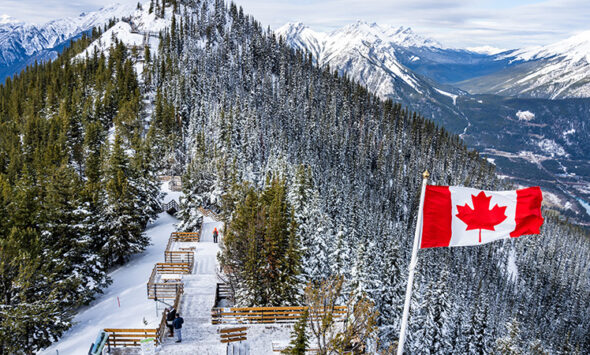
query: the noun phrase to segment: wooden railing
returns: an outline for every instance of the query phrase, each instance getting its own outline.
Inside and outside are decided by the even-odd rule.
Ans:
[[[140,346],[140,341],[147,338],[154,338],[156,343],[159,344],[158,335],[158,329],[127,329],[109,328],[105,328],[104,331],[109,333],[109,337],[107,341],[107,346],[112,347],[134,347]]]
[[[247,327],[238,327],[236,328],[231,328],[219,329],[218,332],[220,335],[221,343],[228,343],[247,340]]]
[[[153,269],[149,280],[147,284],[147,295],[148,299],[175,299],[178,294],[183,293],[184,289],[183,283],[179,281],[159,282],[158,277],[159,273],[156,265]]]
[[[217,283],[216,288],[216,292],[215,296],[214,307],[222,308],[219,304],[223,299],[228,300],[228,302],[232,302],[233,301],[232,297],[232,293],[229,285],[225,283]],[[234,303],[229,303],[232,304]]]
[[[155,264],[154,269],[159,274],[190,274],[192,270],[191,264],[187,262],[177,263],[167,262],[161,263],[163,262],[159,262]]]
[[[199,242],[200,240],[200,233],[196,232],[175,232],[171,233],[171,240],[174,242]]]
[[[184,286],[182,282],[170,282],[166,283],[158,283],[148,284],[147,289],[147,295],[148,299],[156,299],[154,300],[163,299],[175,299],[176,295],[184,292]]]
[[[199,212],[205,216],[207,216],[215,219],[219,221],[220,220],[219,215],[212,211],[207,209],[205,209],[202,207],[198,207]]]
[[[189,263],[191,270],[194,264],[194,252],[192,251],[168,251],[167,249],[164,253],[165,257],[165,262],[170,263]]]
[[[163,340],[166,335],[169,331],[168,327],[167,326],[167,316],[169,312],[168,308],[167,308],[162,312],[162,316],[160,324],[158,330],[157,335],[159,344],[163,343]],[[180,301],[181,293],[177,293],[173,304],[174,309],[178,310],[180,305]]]
[[[173,199],[171,201],[162,204],[162,212],[169,212],[174,211],[171,213],[174,213],[178,211],[179,210],[179,206],[177,202]]]
[[[293,323],[300,319],[307,307],[233,307],[231,308],[214,308],[211,310],[212,324],[226,324],[271,323]],[[340,321],[345,318],[347,311],[346,306],[335,306],[332,312],[332,315],[335,321]],[[313,310],[309,315],[311,319],[316,319],[324,316],[324,312],[319,310]]]

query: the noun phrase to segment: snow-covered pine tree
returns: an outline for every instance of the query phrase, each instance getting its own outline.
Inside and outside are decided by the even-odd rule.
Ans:
[[[439,279],[435,281],[431,281],[428,285],[422,300],[423,304],[421,308],[423,309],[425,314],[424,319],[421,343],[426,353],[433,354],[447,354],[451,352],[450,348],[449,333],[448,331],[450,307],[448,287],[448,271],[444,268],[440,274]]]
[[[503,355],[519,355],[523,354],[520,345],[521,341],[520,334],[520,324],[516,318],[512,318],[511,320],[506,323],[506,328],[507,334],[503,337],[497,339],[496,344],[496,348],[499,353]]]
[[[136,181],[132,180],[134,173],[130,166],[129,158],[124,149],[121,136],[116,132],[105,170],[105,198],[102,208],[102,226],[107,239],[102,248],[102,255],[109,264],[115,263],[122,264],[130,255],[141,251],[148,245],[149,241],[143,232],[146,223],[141,217],[140,205]]]

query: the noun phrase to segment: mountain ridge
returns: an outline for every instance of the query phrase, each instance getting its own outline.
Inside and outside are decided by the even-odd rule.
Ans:
[[[36,61],[40,62],[55,59],[62,49],[69,41],[78,37],[97,26],[103,26],[112,19],[130,14],[135,7],[130,5],[112,4],[93,12],[83,13],[76,17],[69,17],[53,20],[41,25],[22,22],[6,16],[0,22],[0,81],[18,72],[28,65]]]

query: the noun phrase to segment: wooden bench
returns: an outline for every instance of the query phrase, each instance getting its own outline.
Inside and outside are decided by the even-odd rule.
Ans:
[[[104,331],[109,333],[109,337],[107,341],[107,346],[114,347],[136,347],[140,346],[140,341],[147,338],[154,338],[157,345],[159,341],[158,338],[158,329],[129,329],[109,328],[105,328]]]
[[[238,327],[236,328],[231,328],[219,329],[218,332],[220,335],[221,343],[228,343],[247,340],[247,327]]]

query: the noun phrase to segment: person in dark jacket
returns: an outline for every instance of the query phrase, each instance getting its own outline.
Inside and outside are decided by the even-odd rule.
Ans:
[[[174,328],[173,321],[175,320],[176,314],[176,310],[171,306],[168,311],[168,313],[166,317],[166,323],[169,330],[169,337],[173,337],[174,335]]]
[[[216,227],[215,226],[213,233],[214,244],[215,243],[219,242],[218,241],[218,232]]]
[[[173,322],[174,330],[176,334],[177,339],[176,341],[177,343],[182,341],[182,331],[181,333],[182,326],[184,322],[183,318],[181,317],[179,313],[176,313],[176,317]]]

